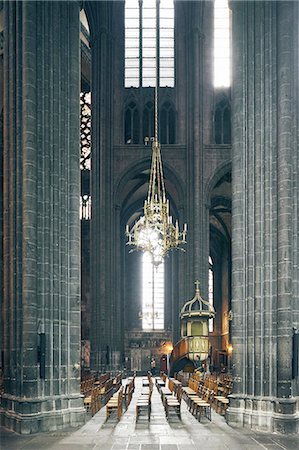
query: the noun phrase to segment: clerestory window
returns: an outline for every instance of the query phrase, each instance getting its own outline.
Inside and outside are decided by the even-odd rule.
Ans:
[[[214,87],[229,87],[231,79],[230,70],[230,59],[231,55],[230,46],[230,11],[228,5],[228,0],[214,0]]]
[[[174,87],[174,7],[173,0],[126,0],[125,5],[125,87],[154,87],[156,83],[156,43],[159,42],[158,75],[160,87]]]

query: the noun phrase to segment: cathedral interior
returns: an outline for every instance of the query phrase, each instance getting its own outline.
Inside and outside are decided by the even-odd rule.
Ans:
[[[108,378],[145,377],[149,371],[180,383],[229,382],[223,417],[228,426],[281,434],[298,434],[299,430],[299,111],[299,1],[196,0],[0,1],[0,349],[0,425],[22,435],[81,426],[87,419],[84,385],[91,379],[104,386]],[[136,245],[138,227],[154,203],[168,222],[162,233],[166,250],[156,263],[145,244]],[[150,182],[152,176],[159,178],[161,188]],[[153,165],[155,149],[158,153],[157,166]]]

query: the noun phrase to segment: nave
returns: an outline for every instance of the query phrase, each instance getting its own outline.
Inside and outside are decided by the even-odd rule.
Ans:
[[[135,383],[135,390],[129,406],[118,421],[116,413],[110,415],[106,421],[106,406],[102,407],[86,424],[77,430],[59,431],[34,435],[19,435],[2,428],[0,433],[1,439],[1,450],[44,450],[48,449],[57,450],[194,450],[257,450],[261,449],[268,450],[294,450],[299,448],[299,437],[295,435],[281,435],[258,433],[248,430],[229,427],[224,418],[212,410],[211,417],[211,422],[203,416],[200,422],[188,411],[185,401],[181,401],[181,420],[173,413],[167,421],[160,395],[155,384],[153,388],[150,422],[145,414],[136,420],[136,403],[142,391],[142,377],[137,377]]]

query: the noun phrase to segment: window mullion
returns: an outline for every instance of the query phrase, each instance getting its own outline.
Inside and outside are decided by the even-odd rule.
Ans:
[[[156,79],[155,83],[157,83],[157,88],[159,87],[160,83],[160,0],[157,0],[156,3]]]
[[[139,86],[142,87],[143,85],[142,81],[143,75],[142,77],[143,65],[142,63],[143,59],[143,53],[142,49],[143,39],[143,28],[142,24],[143,16],[143,0],[139,0]]]

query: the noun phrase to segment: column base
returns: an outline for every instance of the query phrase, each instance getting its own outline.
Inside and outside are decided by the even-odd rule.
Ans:
[[[299,397],[291,398],[259,397],[236,395],[229,395],[230,400],[229,407],[226,412],[226,420],[229,425],[233,427],[243,427],[262,432],[274,432],[284,434],[299,433]]]
[[[77,394],[69,396],[57,396],[42,398],[22,398],[6,394],[3,394],[1,401],[1,425],[20,434],[30,434],[48,431],[53,431],[69,427],[77,427],[83,425],[86,420],[86,413],[83,404],[81,395]]]

